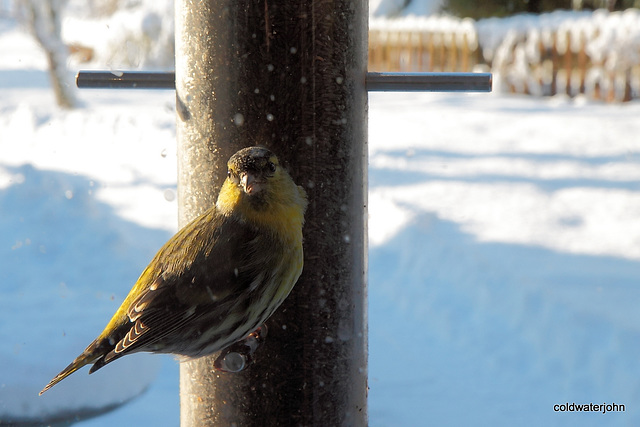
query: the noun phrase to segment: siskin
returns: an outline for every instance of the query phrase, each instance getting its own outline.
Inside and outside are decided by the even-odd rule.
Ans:
[[[170,353],[193,358],[215,353],[248,336],[268,319],[288,295],[301,274],[303,266],[302,229],[307,202],[305,191],[295,184],[273,153],[265,148],[256,146],[243,149],[234,154],[228,162],[228,173],[215,205],[183,228],[162,247],[144,271],[103,331],[78,357],[43,388],[41,394],[83,366],[92,364],[89,374],[125,355],[137,352]]]

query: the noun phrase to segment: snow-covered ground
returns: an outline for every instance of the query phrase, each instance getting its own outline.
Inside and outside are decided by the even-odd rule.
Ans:
[[[121,411],[100,418],[97,425],[177,425],[179,417],[178,367],[171,357],[141,355],[110,372],[106,369],[88,377],[84,371],[74,375],[40,398],[36,394],[51,377],[72,361],[105,325],[153,254],[176,229],[177,219],[175,198],[176,180],[174,96],[171,92],[134,92],[92,91],[78,92],[82,107],[72,111],[58,111],[49,86],[44,57],[30,38],[10,22],[0,20],[0,343],[0,423],[9,416],[24,417],[54,413],[63,408],[80,410],[125,402],[149,386],[149,391]]]
[[[640,103],[606,105],[565,98],[540,99],[483,94],[375,94],[370,96],[370,215],[369,310],[370,332],[369,409],[371,426],[473,425],[638,425],[640,421],[640,310]],[[39,398],[36,393],[86,345],[104,325],[156,249],[176,230],[174,98],[172,91],[79,91],[82,108],[64,112],[55,108],[44,68],[44,59],[31,40],[8,21],[0,22],[0,415],[33,415],[68,405],[125,401],[148,385],[147,391],[121,408],[77,426],[138,425],[175,426],[179,424],[178,365],[171,357],[147,356],[123,360],[89,377],[84,369]],[[625,413],[554,413],[555,403],[625,404]]]
[[[481,95],[377,94],[370,98],[370,378],[370,412],[371,426],[442,425],[637,425],[640,419],[637,403],[640,399],[639,363],[640,335],[640,104],[610,106],[563,99],[539,99]],[[625,403],[625,414],[555,413],[552,406],[565,403]]]

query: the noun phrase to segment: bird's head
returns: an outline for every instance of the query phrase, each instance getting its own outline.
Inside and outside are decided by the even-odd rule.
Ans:
[[[245,193],[248,196],[257,198],[264,197],[264,193],[269,189],[270,183],[280,171],[278,170],[280,167],[277,157],[269,150],[263,147],[257,146],[243,149],[234,154],[229,160],[228,165],[227,180],[236,185],[238,189]]]
[[[220,192],[216,206],[219,213],[240,215],[245,219],[255,223],[271,223],[286,222],[291,220],[302,223],[307,203],[305,191],[294,183],[287,171],[281,166],[275,154],[266,148],[259,146],[254,146],[240,150],[229,159],[227,177]]]

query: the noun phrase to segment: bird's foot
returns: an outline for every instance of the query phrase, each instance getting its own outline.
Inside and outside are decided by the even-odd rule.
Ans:
[[[217,371],[228,372],[239,372],[245,369],[255,361],[253,356],[255,352],[264,341],[267,334],[267,325],[263,325],[243,339],[222,350],[216,359],[214,365]]]

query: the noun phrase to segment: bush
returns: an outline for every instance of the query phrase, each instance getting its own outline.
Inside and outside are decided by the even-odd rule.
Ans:
[[[535,13],[539,13],[561,9],[571,9],[572,5],[572,0],[531,0],[525,1],[519,0],[491,0],[480,2],[469,0],[445,0],[443,10],[448,13],[461,17],[470,17],[476,19],[491,17],[502,17],[524,12]]]

